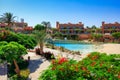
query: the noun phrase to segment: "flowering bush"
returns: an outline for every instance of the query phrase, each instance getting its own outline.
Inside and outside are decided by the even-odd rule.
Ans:
[[[119,80],[120,78],[120,59],[119,61],[120,55],[107,55],[103,53],[94,52],[92,53],[85,58],[81,61],[78,62],[74,60],[69,60],[65,58],[60,58],[56,60],[53,60],[49,68],[50,69],[45,70],[41,76],[40,76],[39,80],[87,80],[85,79],[90,80]],[[118,60],[115,59],[118,58]]]
[[[54,54],[50,52],[45,52],[41,55],[43,56],[48,60],[55,59]]]

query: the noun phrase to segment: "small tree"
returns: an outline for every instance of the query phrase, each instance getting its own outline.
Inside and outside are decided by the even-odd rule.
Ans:
[[[42,30],[45,30],[46,29],[44,25],[38,24],[34,27],[34,30],[40,30],[38,31]]]
[[[45,30],[41,31],[37,31],[36,29],[35,33],[35,37],[38,44],[40,48],[40,52],[42,55],[43,52],[44,42],[46,38],[47,34],[46,34]]]
[[[45,29],[50,28],[51,28],[51,23],[46,21],[44,21],[40,23],[42,24],[47,28]]]
[[[52,36],[58,38],[62,38],[62,33],[57,31],[57,33],[56,31],[53,35],[52,33]]]
[[[112,36],[116,38],[116,39],[120,38],[120,32],[115,32],[117,33],[112,33]]]
[[[37,43],[33,35],[20,34],[16,34],[13,32],[11,32],[7,30],[4,30],[0,31],[0,41],[4,41],[11,42],[12,41],[17,42],[22,45],[28,49],[33,49],[36,45]]]
[[[120,39],[120,32],[115,32],[117,33],[112,33],[112,36],[116,39],[118,39],[116,40]]]
[[[13,23],[14,19],[16,16],[13,16],[13,14],[9,12],[6,13],[2,14],[4,15],[1,15],[0,19],[2,23],[3,22],[8,23],[8,27],[9,26]]]
[[[95,38],[93,39],[97,41],[100,40],[101,37],[102,39],[103,35],[101,34],[92,34],[92,37]]]
[[[15,66],[15,72],[16,72],[18,76],[20,76],[20,72],[19,67],[17,63],[18,62],[20,62],[20,58],[23,54],[27,54],[26,48],[25,47],[21,45],[16,42],[11,42],[9,43],[5,42],[1,42],[0,44],[3,44],[2,46],[0,45],[0,56],[2,56],[6,61],[7,59],[7,62],[12,64],[13,62]]]

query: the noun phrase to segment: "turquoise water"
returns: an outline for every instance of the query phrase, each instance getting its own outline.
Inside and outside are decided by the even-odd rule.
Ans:
[[[54,45],[59,47],[63,47],[70,50],[76,51],[80,51],[80,53],[89,53],[95,51],[95,47],[94,46],[96,45],[90,44],[85,44],[83,43],[79,44],[81,43],[77,44],[69,43],[70,44],[66,43],[54,43]]]

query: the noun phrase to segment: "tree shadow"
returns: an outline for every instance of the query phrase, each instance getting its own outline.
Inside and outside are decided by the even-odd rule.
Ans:
[[[32,73],[36,71],[38,67],[39,69],[41,63],[42,64],[43,63],[42,59],[34,59],[36,60],[31,60],[30,59],[28,68],[30,71],[30,73]]]

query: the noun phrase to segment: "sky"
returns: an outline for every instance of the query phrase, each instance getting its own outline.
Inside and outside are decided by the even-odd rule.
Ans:
[[[0,0],[0,15],[2,15],[4,13],[9,12],[13,13],[14,16],[18,16],[15,19],[15,20],[20,21],[21,18],[23,18],[25,22],[27,22],[29,26],[36,26],[34,25],[39,24],[43,21],[50,21],[52,26],[52,27],[56,27],[56,21],[59,21],[61,23],[69,23],[67,22],[75,23],[82,22],[86,28],[86,26],[88,26],[97,25],[95,26],[99,27],[101,26],[101,22],[104,21],[107,23],[109,23],[120,22],[120,0]]]

